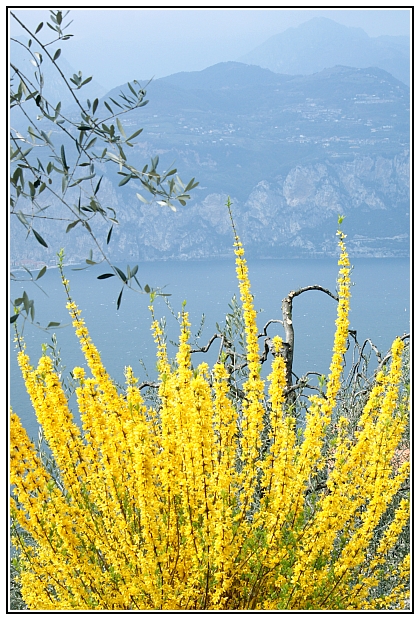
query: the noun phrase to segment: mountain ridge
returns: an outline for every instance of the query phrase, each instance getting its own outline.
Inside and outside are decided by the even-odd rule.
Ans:
[[[365,68],[369,66],[376,66],[389,72],[408,85],[410,81],[410,50],[409,37],[395,37],[389,36],[369,37],[363,29],[345,26],[325,17],[316,17],[300,25],[273,36],[237,60],[249,64],[254,64],[278,73],[293,74],[306,74],[315,73],[334,64]]]
[[[224,202],[229,194],[234,205],[236,222],[249,256],[294,258],[332,256],[336,251],[335,234],[337,214],[345,213],[349,247],[353,256],[408,256],[410,223],[409,154],[409,88],[384,70],[335,67],[307,76],[285,76],[239,63],[218,63],[200,72],[155,80],[148,87],[149,104],[120,117],[128,135],[139,127],[145,128],[129,155],[140,170],[150,157],[160,155],[162,170],[175,163],[183,179],[194,177],[201,182],[188,205],[173,213],[160,207],[140,203],[135,196],[143,187],[134,181],[118,188],[119,178],[112,167],[104,171],[99,198],[118,213],[120,225],[115,227],[108,249],[112,260],[149,260],[196,259],[227,255],[230,251],[231,233]],[[13,221],[11,245],[17,252],[13,259],[55,260],[56,248],[66,246],[66,256],[75,262],[84,260],[90,247],[88,237],[77,227],[67,234],[45,220],[39,226],[39,232],[52,247],[49,251],[25,236],[24,228]],[[98,222],[98,235],[106,238],[107,228]],[[110,93],[112,97],[120,91],[119,87]]]

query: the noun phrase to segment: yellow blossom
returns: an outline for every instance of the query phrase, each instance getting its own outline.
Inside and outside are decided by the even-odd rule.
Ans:
[[[311,397],[304,428],[298,428],[294,410],[286,401],[286,372],[280,336],[272,339],[273,358],[266,395],[261,369],[256,317],[244,249],[234,227],[237,275],[243,312],[247,374],[241,398],[232,399],[229,372],[221,359],[211,368],[204,362],[192,368],[189,317],[184,306],[180,316],[180,335],[175,361],[168,360],[165,336],[151,304],[152,331],[157,350],[158,390],[155,406],[146,405],[132,367],[125,367],[126,386],[122,394],[109,376],[76,304],[70,297],[68,280],[61,274],[68,299],[67,306],[88,367],[73,369],[81,427],[76,423],[51,359],[46,355],[32,368],[21,338],[18,359],[26,387],[56,466],[53,474],[44,464],[16,414],[10,413],[11,514],[14,546],[20,551],[22,596],[29,610],[109,611],[280,610],[384,610],[405,608],[411,558],[406,554],[391,576],[396,586],[380,596],[377,589],[388,555],[392,554],[409,519],[409,500],[403,497],[388,524],[375,539],[384,514],[408,480],[409,463],[394,460],[408,422],[408,398],[400,402],[403,342],[394,341],[390,365],[377,374],[353,438],[350,434],[348,418],[335,419],[349,324],[350,264],[344,242],[345,235],[339,230],[338,308],[332,358],[325,394]],[[336,430],[335,444],[329,446],[327,436],[334,423]],[[323,475],[325,484],[313,489]]]

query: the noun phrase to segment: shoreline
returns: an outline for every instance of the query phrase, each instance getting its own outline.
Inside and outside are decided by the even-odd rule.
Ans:
[[[37,265],[32,267],[28,266],[26,268],[21,266],[15,267],[10,267],[10,272],[23,272],[27,273],[27,270],[31,272],[33,271],[37,271],[41,270],[44,266],[48,269],[54,269],[58,268],[58,265],[49,265],[40,261]],[[64,263],[62,267],[78,267],[84,264],[82,263]],[[89,267],[90,265],[85,266]]]

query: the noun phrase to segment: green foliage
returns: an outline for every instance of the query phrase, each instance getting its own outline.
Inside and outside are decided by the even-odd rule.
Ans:
[[[114,226],[118,224],[117,214],[113,208],[103,203],[100,194],[104,166],[116,166],[121,187],[132,181],[139,182],[152,201],[176,211],[176,203],[185,206],[190,197],[189,192],[198,185],[194,178],[184,185],[175,167],[166,172],[159,172],[159,156],[155,157],[140,170],[130,162],[129,150],[134,147],[142,129],[126,132],[123,119],[126,114],[147,104],[146,89],[135,80],[127,85],[129,90],[120,92],[119,99],[83,101],[79,93],[93,78],[83,76],[82,71],[67,77],[58,64],[62,50],[58,45],[72,37],[67,31],[70,24],[67,11],[50,11],[49,20],[40,23],[33,33],[14,12],[10,13],[12,19],[29,38],[25,44],[20,37],[11,39],[26,55],[34,69],[33,75],[23,66],[11,62],[10,95],[11,118],[27,125],[26,132],[16,129],[13,121],[10,131],[10,213],[42,247],[49,248],[49,243],[38,230],[38,224],[46,218],[64,222],[68,233],[77,226],[82,226],[93,244],[85,263],[90,266],[106,260],[114,274],[122,279],[123,285],[144,292],[135,275],[139,267],[128,268],[127,276],[110,263],[105,248],[110,243]],[[44,69],[47,64],[55,71],[63,98],[71,99],[78,112],[64,111],[62,101],[53,101],[47,96],[50,76]],[[110,224],[103,244],[94,229],[97,218]],[[11,320],[16,321],[19,314],[33,321],[30,308],[21,301]],[[39,34],[46,24],[49,30],[44,29],[44,38]],[[32,273],[27,269],[30,280],[35,281]],[[122,290],[118,297],[117,308],[121,302]],[[149,202],[143,196],[137,194],[141,201]],[[93,250],[100,259],[93,259]]]

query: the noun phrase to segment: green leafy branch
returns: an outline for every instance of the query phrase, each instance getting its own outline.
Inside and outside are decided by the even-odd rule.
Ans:
[[[48,244],[43,235],[34,226],[35,221],[49,219],[68,223],[66,229],[67,234],[79,224],[88,232],[101,258],[99,262],[105,261],[111,266],[112,274],[103,274],[100,279],[116,276],[123,281],[123,288],[116,300],[119,309],[124,286],[148,293],[152,290],[148,285],[141,286],[136,276],[138,265],[128,269],[123,278],[119,269],[109,261],[106,249],[110,242],[114,228],[119,223],[114,208],[103,205],[98,195],[104,174],[98,175],[96,168],[111,162],[119,167],[118,173],[121,177],[119,188],[134,180],[139,181],[145,190],[157,204],[176,210],[175,203],[185,206],[192,190],[198,185],[194,178],[184,185],[174,167],[163,173],[158,171],[159,158],[155,157],[140,170],[133,166],[126,155],[126,148],[132,148],[143,129],[139,128],[127,135],[120,117],[147,104],[146,91],[136,80],[128,84],[128,92],[121,92],[117,99],[111,97],[100,104],[99,97],[82,104],[77,91],[90,82],[92,77],[85,78],[80,71],[67,79],[57,62],[61,55],[61,47],[50,52],[50,46],[74,36],[66,31],[71,22],[65,23],[69,11],[51,11],[46,26],[55,33],[56,37],[43,43],[37,34],[44,28],[44,22],[39,23],[33,33],[12,11],[11,16],[30,37],[26,45],[16,38],[12,40],[25,48],[35,69],[34,80],[23,70],[11,62],[11,79],[10,108],[18,108],[28,122],[27,135],[12,127],[10,133],[10,187],[10,212],[43,247],[48,248]],[[47,59],[59,74],[63,88],[69,92],[78,107],[80,120],[75,120],[68,114],[63,113],[61,100],[55,105],[47,99],[45,92],[46,77],[42,71]],[[93,231],[92,220],[98,215],[110,224],[104,245]],[[68,210],[69,216],[45,214],[47,210],[61,205]],[[96,264],[90,251],[87,265]],[[140,202],[151,202],[137,192]],[[61,134],[63,141],[57,144],[55,134]],[[26,312],[23,302],[17,305]],[[46,123],[52,123],[52,129],[47,128]],[[51,197],[51,204],[47,204],[47,196]],[[106,111],[105,115],[98,115],[101,110]],[[17,321],[16,312],[11,318]],[[79,193],[74,200],[75,189]],[[34,41],[39,51],[34,50]],[[27,315],[31,316],[31,306]]]

